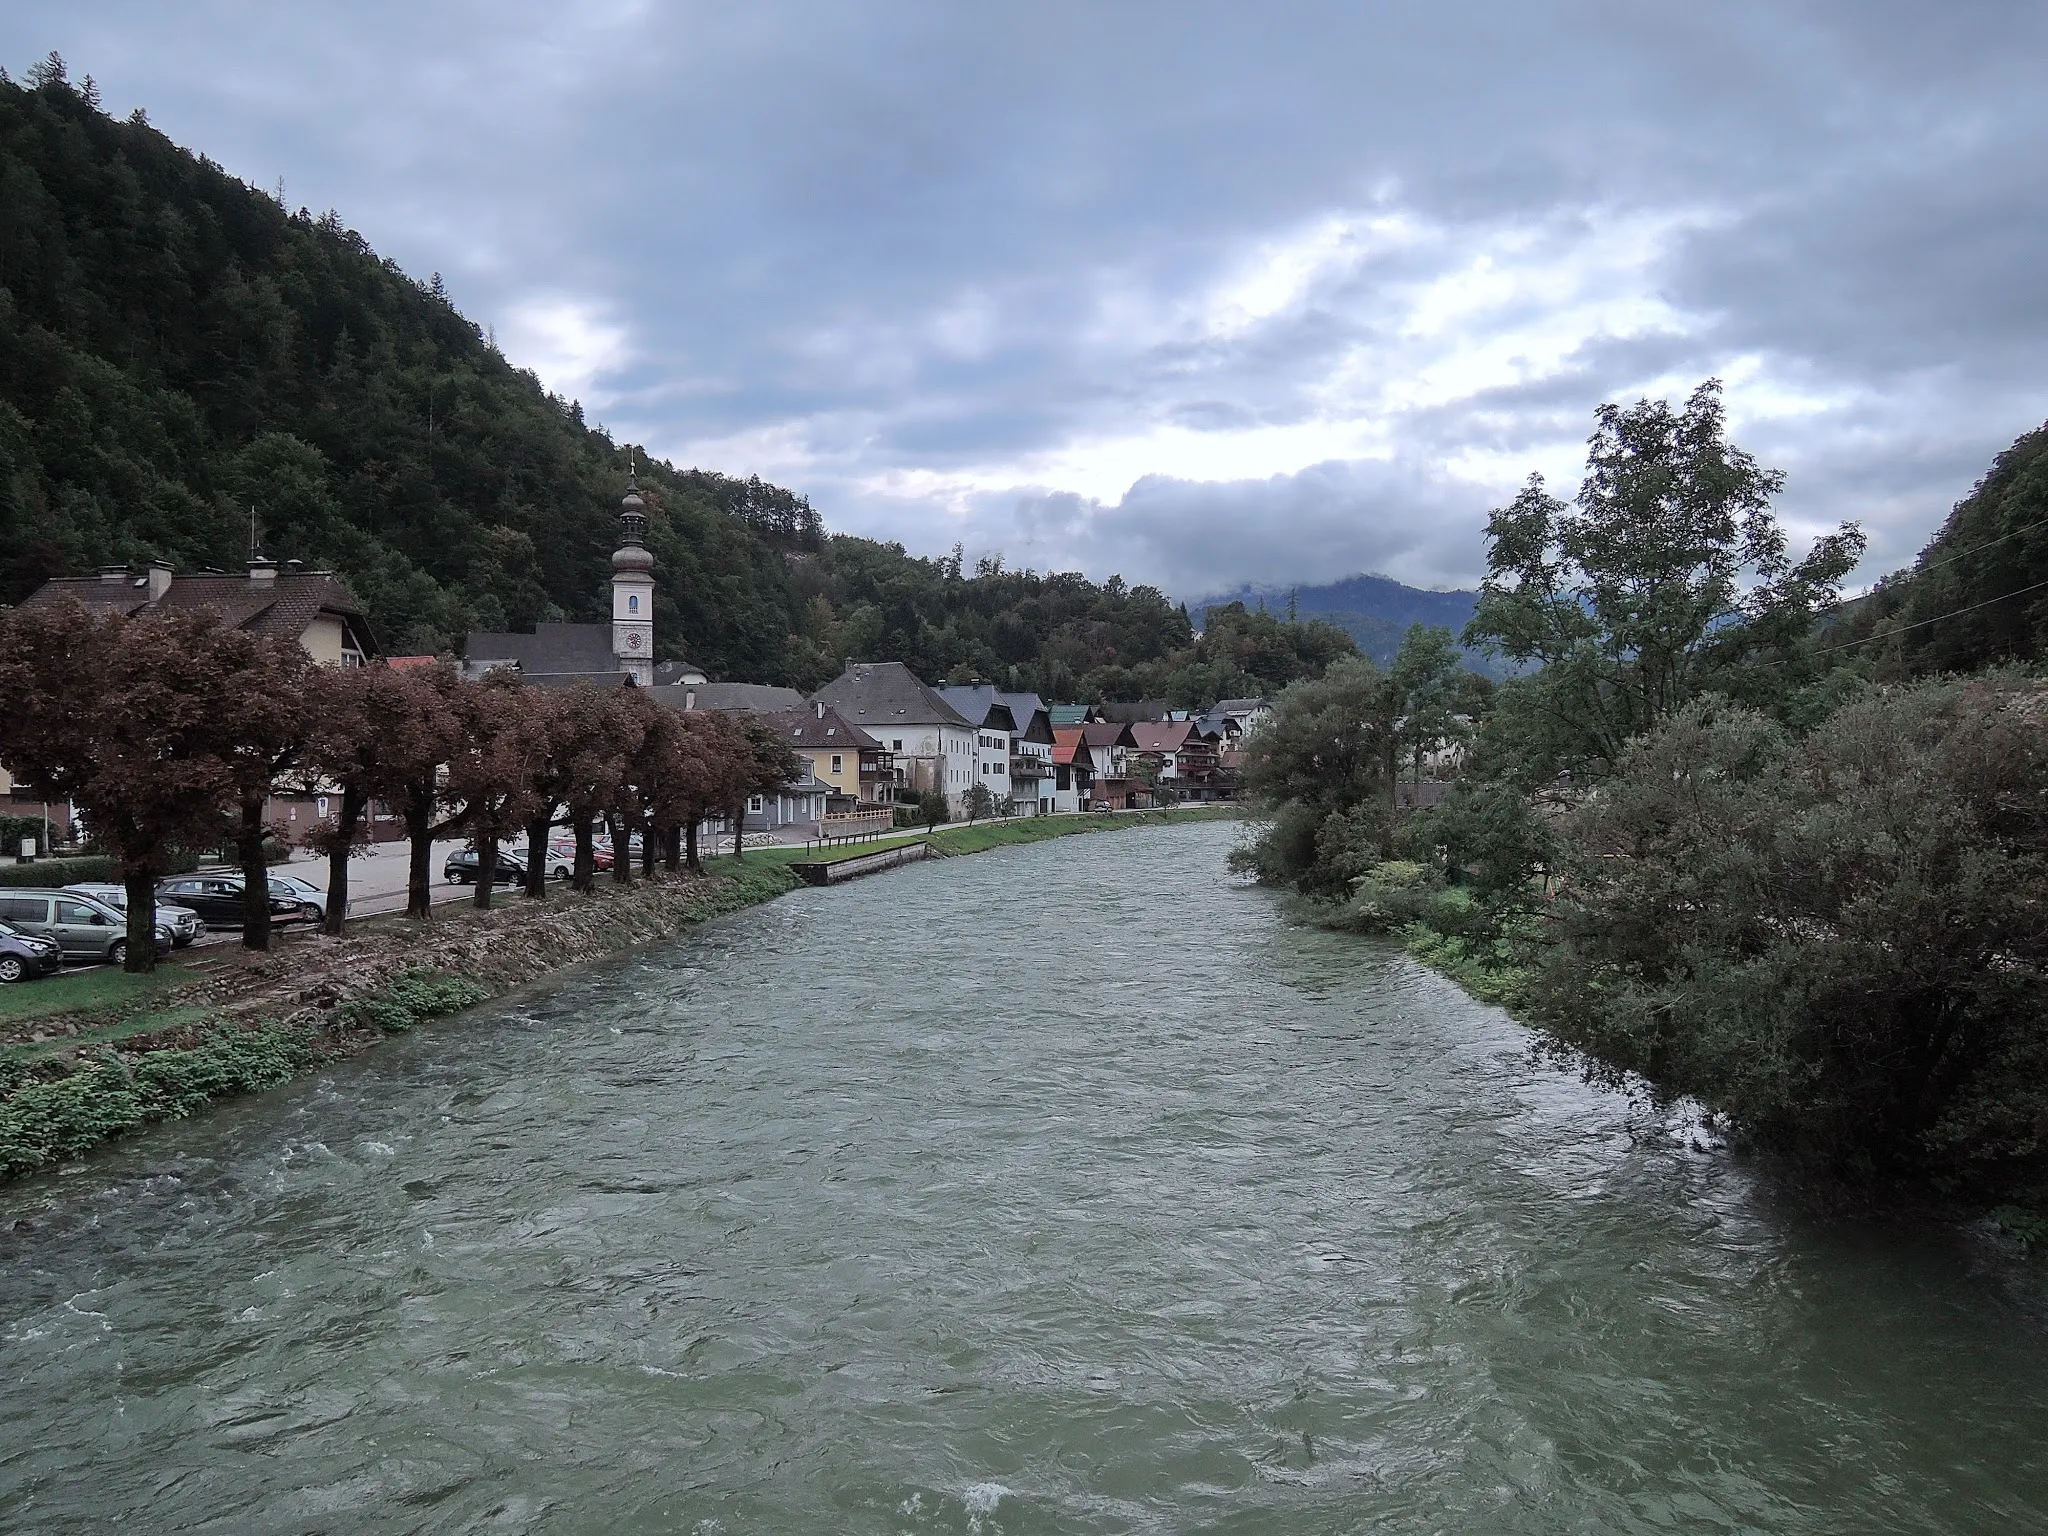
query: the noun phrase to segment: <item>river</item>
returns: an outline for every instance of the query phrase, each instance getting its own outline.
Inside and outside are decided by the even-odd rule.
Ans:
[[[2041,1270],[1966,1234],[1811,1214],[1731,1156],[1652,1134],[1624,1100],[1532,1062],[1522,1030],[1384,945],[1287,926],[1269,897],[1221,873],[1234,827],[1214,823],[1071,838],[804,892],[411,1035],[312,1082],[137,1138],[73,1169],[0,1189],[0,1528],[10,1531],[1085,1532],[1968,1532],[2048,1529],[2048,1332]]]

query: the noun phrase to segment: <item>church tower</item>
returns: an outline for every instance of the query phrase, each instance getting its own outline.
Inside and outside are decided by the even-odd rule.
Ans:
[[[646,514],[635,476],[629,475],[629,485],[621,503],[619,544],[612,558],[613,651],[621,672],[631,676],[638,686],[652,686],[654,673],[653,642],[653,557],[645,546]]]

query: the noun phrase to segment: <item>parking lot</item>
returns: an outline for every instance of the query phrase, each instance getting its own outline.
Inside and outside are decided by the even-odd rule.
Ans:
[[[404,911],[409,864],[408,844],[378,844],[368,855],[350,860],[350,916],[357,918]],[[437,842],[433,847],[431,900],[438,905],[471,897],[474,887],[448,884],[440,878],[447,856],[467,845],[460,841]],[[240,929],[236,926],[203,927],[197,939],[178,954],[187,955],[213,947],[239,943]],[[324,889],[327,877],[326,860],[302,856],[276,868]],[[60,975],[98,968],[94,965],[67,963]],[[288,933],[302,925],[290,924],[282,929]]]

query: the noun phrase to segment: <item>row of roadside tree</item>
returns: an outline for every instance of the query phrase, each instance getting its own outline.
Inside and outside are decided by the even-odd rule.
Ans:
[[[247,895],[243,942],[268,949],[272,924],[265,877],[270,797],[287,789],[327,794],[333,812],[308,838],[328,859],[327,931],[339,934],[345,919],[350,857],[364,846],[373,803],[401,817],[410,850],[407,916],[428,918],[434,841],[462,837],[478,851],[477,905],[490,905],[499,845],[523,833],[537,851],[560,826],[576,839],[572,886],[591,889],[600,828],[613,846],[612,878],[631,883],[633,839],[640,839],[643,873],[699,867],[699,827],[717,818],[739,828],[748,796],[772,792],[800,774],[786,743],[751,717],[671,710],[634,688],[529,689],[508,673],[465,682],[451,666],[318,666],[295,641],[226,627],[212,613],[172,612],[129,620],[71,606],[0,614],[0,765],[49,798],[70,800],[99,846],[117,859],[127,893],[129,970],[149,969],[155,884],[183,848],[233,845]],[[525,894],[544,898],[548,860],[529,859]]]

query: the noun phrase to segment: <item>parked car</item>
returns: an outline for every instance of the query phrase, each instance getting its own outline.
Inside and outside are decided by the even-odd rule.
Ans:
[[[287,895],[296,899],[309,910],[313,921],[323,922],[328,899],[326,887],[294,875],[271,872],[270,882],[273,893]],[[345,901],[343,916],[347,915],[349,903]]]
[[[549,875],[551,879],[567,879],[573,874],[576,852],[575,843],[571,840],[557,840],[548,844]],[[612,860],[609,849],[593,845],[593,869],[600,871],[609,870]]]
[[[238,873],[203,873],[170,877],[158,883],[158,895],[194,909],[207,925],[239,926],[244,918],[244,881]],[[270,883],[270,909],[273,922],[309,921],[312,915],[291,888],[274,879]]]
[[[90,962],[123,963],[127,948],[125,915],[88,896],[60,889],[0,889],[0,921],[21,933],[54,941],[66,957]],[[167,952],[175,944],[171,928],[160,920],[153,926],[156,945]]]
[[[42,977],[62,968],[62,952],[60,946],[52,940],[19,931],[0,921],[0,984]]]
[[[195,909],[158,900],[154,905],[155,920],[170,927],[175,948],[184,948],[195,941],[203,926]],[[126,910],[126,891],[124,886],[112,883],[82,882],[67,885],[63,889],[91,897],[124,914]]]
[[[478,876],[478,855],[474,849],[462,849],[451,855],[444,865],[444,880],[451,884],[463,885],[476,883]],[[526,866],[521,856],[502,849],[498,855],[493,884],[522,884],[526,877]]]

